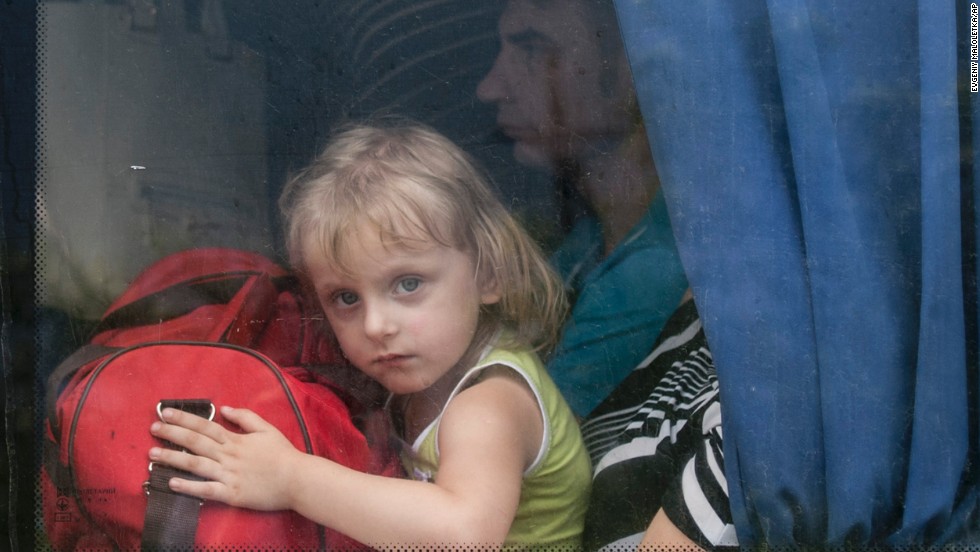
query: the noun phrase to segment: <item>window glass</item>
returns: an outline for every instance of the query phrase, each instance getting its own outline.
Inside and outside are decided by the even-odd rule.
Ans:
[[[633,241],[626,233],[646,212],[656,188],[633,196],[619,173],[601,193],[580,183],[608,176],[601,160],[618,159],[626,150],[646,152],[629,73],[611,7],[600,21],[588,9],[564,11],[564,2],[518,0],[507,14],[508,1],[462,0],[39,0],[2,6],[0,29],[4,70],[4,229],[10,249],[4,256],[13,285],[13,322],[4,338],[20,347],[14,357],[13,403],[35,414],[16,428],[24,446],[16,473],[37,472],[50,401],[59,388],[47,386],[63,361],[89,343],[105,312],[146,268],[176,252],[215,247],[249,251],[288,266],[277,200],[290,175],[307,165],[341,123],[388,115],[410,117],[433,127],[466,150],[489,175],[495,192],[557,265],[574,301],[588,274],[618,241],[603,249],[596,224],[598,195],[622,192],[636,204],[623,209],[607,204],[603,221],[617,220],[616,240]],[[60,511],[45,520],[24,491],[16,508],[32,510],[34,527],[23,515],[11,530],[44,546],[57,519],[74,519]],[[583,301],[593,307],[631,302],[616,294]],[[676,294],[665,299],[673,309],[685,282],[678,280]],[[660,328],[641,338],[645,348]],[[94,494],[82,500],[107,500]]]

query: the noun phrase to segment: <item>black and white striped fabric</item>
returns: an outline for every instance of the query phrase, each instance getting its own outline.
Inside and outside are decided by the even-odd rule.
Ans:
[[[738,547],[728,501],[722,446],[721,408],[715,367],[693,301],[687,301],[675,313],[665,326],[652,352],[583,423],[582,432],[594,466],[593,490],[586,524],[585,545],[587,550],[617,551],[634,549],[656,513],[662,508],[673,523],[690,538],[707,549]]]

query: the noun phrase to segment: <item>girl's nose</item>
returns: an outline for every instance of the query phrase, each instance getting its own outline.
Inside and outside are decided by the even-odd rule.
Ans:
[[[395,333],[397,326],[389,308],[382,304],[376,304],[370,305],[365,305],[364,326],[365,333],[369,338],[377,341],[381,341],[389,337]]]

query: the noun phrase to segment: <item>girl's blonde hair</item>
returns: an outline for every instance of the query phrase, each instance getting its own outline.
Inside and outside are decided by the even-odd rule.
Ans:
[[[382,243],[409,247],[433,242],[471,254],[481,285],[494,285],[501,298],[498,303],[485,306],[480,323],[492,327],[506,326],[512,330],[515,344],[542,350],[554,345],[567,308],[563,286],[535,243],[492,192],[486,179],[463,150],[434,130],[416,122],[391,118],[368,124],[350,125],[340,130],[314,162],[289,180],[279,201],[290,258],[294,266],[304,271],[303,248],[313,238],[331,265],[349,273],[348,260],[358,254],[349,238],[365,222],[378,229]]]

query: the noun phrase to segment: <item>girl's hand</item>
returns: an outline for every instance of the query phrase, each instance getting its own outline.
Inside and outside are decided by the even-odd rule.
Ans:
[[[237,506],[260,510],[291,509],[290,475],[295,471],[290,467],[297,456],[304,456],[277,429],[250,410],[225,407],[220,408],[222,417],[244,429],[244,434],[230,431],[215,423],[194,415],[173,409],[163,409],[162,416],[167,423],[155,422],[149,429],[154,436],[171,442],[190,451],[185,452],[159,447],[151,448],[149,455],[151,460],[191,472],[210,481],[199,482],[176,478],[170,480],[169,486],[174,491]]]

